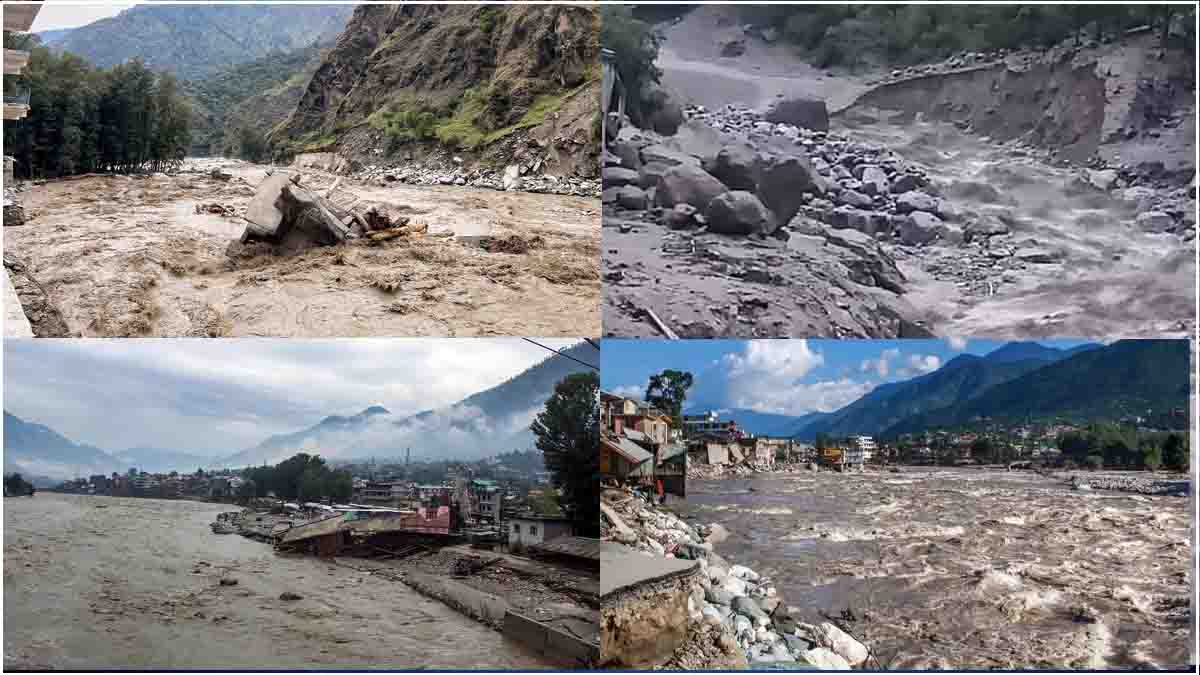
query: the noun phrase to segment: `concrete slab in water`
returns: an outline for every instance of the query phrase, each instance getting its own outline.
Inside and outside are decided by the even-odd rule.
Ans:
[[[601,562],[601,573],[600,594],[602,598],[619,591],[634,587],[638,585],[690,573],[700,564],[696,561],[646,555],[623,545],[606,542],[600,554]]]

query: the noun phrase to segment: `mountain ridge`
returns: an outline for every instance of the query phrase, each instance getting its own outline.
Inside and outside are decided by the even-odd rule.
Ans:
[[[261,58],[275,51],[289,51],[323,39],[330,39],[341,31],[352,11],[350,5],[306,6],[269,5],[163,5],[148,3],[134,6],[114,16],[101,19],[57,36],[47,46],[55,50],[71,52],[97,66],[110,67],[138,57],[153,69],[170,72],[183,80],[204,77],[227,67]]]

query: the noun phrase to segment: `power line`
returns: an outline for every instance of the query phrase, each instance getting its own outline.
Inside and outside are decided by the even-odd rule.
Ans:
[[[560,351],[541,344],[529,338],[525,337],[523,340],[564,357],[597,371],[601,370],[598,367],[571,356]]]
[[[600,345],[599,345],[593,340],[589,338],[583,338],[585,341],[599,351],[601,350]]]

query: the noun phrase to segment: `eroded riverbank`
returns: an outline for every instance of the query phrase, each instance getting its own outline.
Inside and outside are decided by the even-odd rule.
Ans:
[[[907,469],[903,474],[801,474],[689,482],[689,499],[678,511],[700,523],[721,523],[731,535],[714,549],[771,578],[788,603],[815,617],[848,611],[857,634],[887,668],[1130,668],[1182,666],[1191,660],[1191,504],[1190,499],[1071,489],[1052,479],[1020,472]]]
[[[119,668],[168,669],[194,668],[297,669],[375,668],[522,669],[547,667],[546,661],[485,626],[399,583],[369,572],[313,557],[276,555],[269,546],[239,537],[212,534],[208,526],[224,505],[193,502],[62,495],[40,493],[34,498],[5,500],[5,668]],[[303,596],[298,600],[279,599],[284,591]],[[237,579],[237,585],[221,586],[220,578]]]

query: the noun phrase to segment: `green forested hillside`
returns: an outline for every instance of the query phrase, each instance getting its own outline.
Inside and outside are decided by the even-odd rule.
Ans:
[[[996,386],[1041,367],[1052,360],[1050,356],[1017,360],[992,359],[970,355],[960,355],[935,372],[902,382],[882,385],[853,403],[804,427],[798,435],[803,439],[810,440],[821,434],[840,436],[855,434],[877,434],[905,419],[969,401]]]
[[[999,420],[1044,420],[1056,418],[1081,422],[1163,414],[1175,408],[1187,408],[1189,395],[1190,359],[1188,342],[1181,340],[1124,340],[1102,348],[1092,349],[1053,363],[991,388],[970,400],[904,419],[887,430],[885,435],[923,431],[932,427],[961,425],[981,417]]]
[[[147,3],[136,6],[117,15],[75,29],[52,44],[55,50],[71,52],[98,66],[109,67],[140,57],[151,69],[171,72],[184,81],[200,79],[232,66],[262,58],[274,53],[287,53],[322,40],[331,40],[339,34],[353,9],[353,5],[265,5],[243,4],[209,5],[200,4],[164,5]]]
[[[273,126],[287,117],[299,99],[312,73],[320,65],[323,53],[321,45],[313,44],[286,52],[275,52],[253,61],[226,68],[204,78],[183,83],[182,88],[192,102],[193,113],[192,155],[241,155],[239,130],[250,129],[262,137]]]

